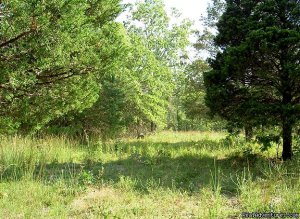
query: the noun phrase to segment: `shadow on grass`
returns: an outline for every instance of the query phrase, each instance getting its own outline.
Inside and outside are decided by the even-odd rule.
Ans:
[[[36,165],[32,171],[33,178],[50,184],[62,179],[65,183],[74,183],[82,185],[96,185],[104,183],[122,187],[129,188],[145,193],[152,189],[160,188],[173,190],[178,189],[184,192],[192,193],[199,192],[202,188],[207,187],[214,188],[219,185],[223,194],[232,195],[236,194],[238,187],[237,182],[246,176],[248,171],[252,174],[252,180],[266,177],[263,171],[267,168],[270,163],[267,159],[259,156],[230,156],[220,160],[206,154],[191,155],[187,154],[183,155],[171,156],[170,150],[177,150],[185,148],[198,150],[205,146],[211,150],[217,150],[221,147],[227,147],[223,143],[207,140],[196,142],[189,142],[167,143],[168,142],[150,143],[140,141],[117,145],[116,144],[112,150],[121,157],[117,161],[113,161],[104,163],[96,159],[88,159],[81,163],[62,163],[56,162]],[[14,181],[23,178],[25,165],[8,171],[1,175],[1,180]],[[150,147],[156,152],[153,154],[146,153]]]
[[[144,150],[147,148],[159,149],[163,149],[162,148],[166,150],[171,149],[179,150],[180,149],[199,149],[204,148],[208,150],[226,149],[231,146],[229,143],[224,140],[217,141],[208,139],[202,139],[204,140],[194,141],[180,141],[175,143],[165,142],[157,142],[137,141],[130,142],[125,143],[121,142],[114,145],[118,149],[124,150],[125,151],[129,151],[133,148]]]
[[[249,169],[254,172],[253,177],[254,181],[258,177],[263,177],[262,174],[254,164],[254,160],[261,159],[260,157],[254,157],[249,159],[245,158],[234,157],[218,160],[213,157],[207,156],[200,156],[186,155],[174,158],[168,156],[146,157],[148,156],[133,155],[130,158],[108,163],[104,165],[104,173],[101,177],[106,181],[111,181],[115,183],[119,183],[124,184],[128,183],[134,186],[134,189],[144,192],[148,192],[149,189],[161,188],[174,189],[178,189],[184,192],[193,193],[198,192],[205,187],[209,187],[213,189],[217,186],[221,186],[222,193],[230,195],[235,195],[237,191],[237,185],[233,182],[237,182],[245,173]],[[125,182],[127,178],[129,182]]]

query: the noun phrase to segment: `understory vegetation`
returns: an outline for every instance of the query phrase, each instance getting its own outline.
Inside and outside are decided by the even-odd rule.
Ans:
[[[276,158],[276,144],[264,152],[260,152],[260,143],[246,143],[242,136],[229,137],[223,132],[162,132],[139,140],[128,138],[119,139],[105,143],[97,139],[82,140],[63,137],[46,137],[37,139],[32,137],[1,137],[0,149],[0,218],[238,218],[242,212],[300,212],[300,185],[299,154],[295,153],[295,160],[283,162]]]

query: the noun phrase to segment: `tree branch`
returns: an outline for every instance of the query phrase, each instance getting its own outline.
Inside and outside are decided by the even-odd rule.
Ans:
[[[3,42],[0,44],[0,48],[5,47],[12,43],[13,43],[26,36],[32,33],[37,30],[37,25],[36,18],[34,17],[32,17],[31,26],[29,31],[26,31],[7,41]]]
[[[32,32],[31,30],[29,31],[24,32],[13,38],[0,44],[0,48],[7,46],[12,43],[13,43],[26,36],[27,35],[28,35]]]

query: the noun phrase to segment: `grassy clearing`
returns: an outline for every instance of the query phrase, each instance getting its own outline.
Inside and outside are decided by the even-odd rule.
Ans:
[[[52,137],[37,139],[13,137],[9,138],[1,138],[0,147],[0,218],[239,218],[240,212],[270,212],[300,212],[300,184],[299,155],[292,161],[282,163],[270,158],[276,157],[276,146],[256,156],[260,145],[254,143],[246,144],[241,138],[231,139],[225,139],[225,134],[221,133],[189,132],[184,133],[164,132],[145,138],[144,140],[124,139],[104,144],[94,140],[86,144],[64,138]]]

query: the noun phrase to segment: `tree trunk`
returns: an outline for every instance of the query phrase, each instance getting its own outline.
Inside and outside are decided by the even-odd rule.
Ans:
[[[136,132],[137,135],[137,139],[139,137],[140,133],[140,125],[141,127],[140,121],[141,120],[137,119],[136,128],[137,134]]]
[[[245,125],[244,130],[245,128],[245,138],[248,143],[252,138],[253,136],[253,129],[251,125]]]
[[[151,122],[151,132],[155,132],[156,130],[156,126],[154,122]]]
[[[282,115],[282,131],[283,145],[282,158],[285,162],[285,160],[290,160],[292,157],[292,128],[294,124],[292,119],[291,118],[291,104],[292,98],[290,84],[290,80],[288,76],[288,73],[284,72],[282,82],[284,86],[283,98]]]
[[[284,161],[289,160],[292,158],[292,124],[286,119],[284,119],[282,128],[282,132],[283,144],[282,158]]]

